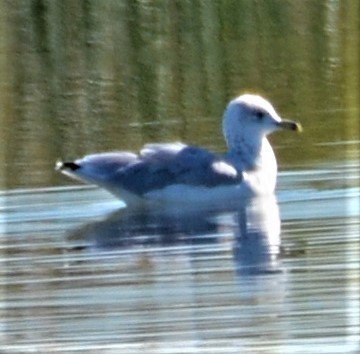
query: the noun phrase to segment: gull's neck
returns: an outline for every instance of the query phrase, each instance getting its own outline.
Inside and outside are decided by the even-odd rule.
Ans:
[[[238,171],[242,173],[243,178],[246,178],[248,184],[251,185],[251,188],[261,194],[271,192],[271,193],[275,190],[277,175],[277,162],[272,148],[266,137],[263,137],[261,143],[255,146],[244,144],[230,147],[228,152],[226,158]]]
[[[277,165],[275,156],[271,146],[266,137],[265,129],[263,130],[256,126],[251,125],[251,121],[247,120],[248,117],[242,117],[242,114],[248,114],[242,111],[242,107],[235,103],[230,103],[224,114],[223,125],[223,132],[228,148],[228,152],[225,157],[229,163],[231,163],[241,175],[246,185],[258,194],[271,193],[275,190],[277,171]]]
[[[272,148],[265,136],[259,136],[257,139],[254,137],[250,140],[242,136],[227,136],[228,151],[227,155],[233,164],[235,164],[238,169],[252,170],[261,167],[262,161],[264,157],[264,151]]]

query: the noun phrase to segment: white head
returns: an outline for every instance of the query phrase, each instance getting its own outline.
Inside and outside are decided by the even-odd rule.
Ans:
[[[249,94],[244,94],[232,100],[228,105],[224,113],[223,126],[223,131],[230,153],[243,153],[242,147],[245,147],[247,151],[255,155],[260,153],[263,140],[268,134],[280,129],[287,129],[295,131],[301,131],[301,125],[295,122],[287,120],[282,120],[273,107],[269,102],[260,96]]]
[[[251,188],[259,193],[267,193],[273,191],[276,183],[277,167],[276,159],[272,149],[266,138],[267,135],[279,129],[287,129],[295,131],[301,131],[301,125],[295,122],[287,120],[282,120],[273,107],[269,102],[260,96],[248,94],[244,94],[236,98],[229,103],[224,113],[223,126],[224,135],[228,146],[229,151],[227,157],[239,170],[243,171],[243,177]]]

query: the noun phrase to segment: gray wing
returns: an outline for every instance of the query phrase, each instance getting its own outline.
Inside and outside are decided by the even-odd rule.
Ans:
[[[58,168],[64,173],[91,183],[97,184],[110,190],[123,189],[138,195],[142,195],[153,190],[161,189],[173,184],[182,184],[211,187],[219,185],[237,184],[241,179],[241,175],[234,167],[219,156],[201,148],[186,145],[179,143],[171,144],[153,144],[145,145],[138,155],[127,152],[118,152],[89,155],[80,160],[73,162],[64,162]]]
[[[241,177],[234,167],[227,163],[220,157],[204,149],[177,143],[175,144],[157,144],[147,145],[141,150],[139,160],[135,163],[128,166],[124,169],[118,170],[114,177],[117,180],[127,189],[137,194],[144,194],[153,190],[165,188],[166,186],[180,184],[211,187],[220,185],[240,183]]]

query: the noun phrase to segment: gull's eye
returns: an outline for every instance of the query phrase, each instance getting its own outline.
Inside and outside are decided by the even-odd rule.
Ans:
[[[255,116],[258,120],[262,120],[265,116],[266,115],[264,111],[260,110],[256,110],[258,111],[255,111]]]

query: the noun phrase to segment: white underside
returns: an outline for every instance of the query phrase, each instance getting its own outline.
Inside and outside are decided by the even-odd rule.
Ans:
[[[243,179],[241,183],[233,185],[222,185],[209,187],[180,184],[174,185],[170,185],[164,188],[148,192],[141,196],[124,189],[119,185],[115,183],[98,181],[92,180],[85,176],[80,176],[75,171],[63,170],[60,172],[86,183],[94,183],[110,192],[128,205],[141,205],[145,203],[151,203],[192,204],[196,205],[203,204],[231,202],[237,202],[250,197],[268,195],[274,192],[276,176],[267,176],[262,173],[243,173]]]
[[[149,202],[162,203],[205,204],[232,201],[240,201],[244,199],[259,195],[265,195],[270,194],[274,191],[274,186],[265,186],[257,180],[256,176],[250,176],[245,173],[243,182],[236,185],[225,185],[212,187],[185,185],[183,184],[171,185],[161,189],[151,191],[140,196],[124,189],[119,186],[108,183],[96,183],[101,187],[109,191],[118,198],[122,200],[128,205],[137,205]],[[64,170],[60,172],[86,183],[91,183],[95,182],[79,176],[71,171]]]
[[[160,190],[156,190],[146,193],[141,197],[120,189],[110,190],[110,192],[120,199],[122,199],[126,204],[131,205],[148,202],[166,204],[166,203],[178,205],[179,204],[189,204],[196,205],[203,204],[220,203],[228,201],[239,201],[253,196],[256,194],[244,184],[228,186],[208,187],[184,185],[172,185]]]
[[[243,183],[238,185],[211,187],[180,185],[172,185],[160,190],[156,190],[143,195],[147,199],[162,201],[196,203],[194,202],[207,203],[222,199],[226,200],[234,198],[242,198],[251,196],[251,192]]]

